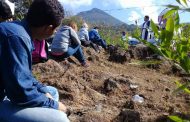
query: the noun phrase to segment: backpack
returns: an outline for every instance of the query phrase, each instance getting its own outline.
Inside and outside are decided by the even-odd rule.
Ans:
[[[48,46],[45,40],[39,40],[41,41],[37,40],[35,40],[33,41],[34,45],[34,49],[35,48],[32,53],[32,63],[37,63],[44,62],[48,60]]]

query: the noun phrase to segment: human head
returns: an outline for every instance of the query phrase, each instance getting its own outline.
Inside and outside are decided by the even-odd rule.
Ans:
[[[30,28],[35,31],[32,32],[32,34],[33,38],[38,39],[42,39],[47,38],[52,35],[55,31],[56,28],[61,24],[62,20],[64,17],[64,11],[62,5],[57,1],[59,0],[34,0],[30,7],[26,17],[26,20]]]
[[[88,26],[87,23],[84,22],[82,25],[82,28],[87,28],[88,30]]]
[[[72,27],[72,29],[74,29],[77,33],[78,29],[77,25],[74,21],[70,21],[68,24],[68,26]]]
[[[0,22],[7,21],[8,20],[12,20],[13,16],[12,12],[11,11],[10,6],[4,1],[0,1]]]
[[[149,20],[149,16],[147,14],[144,18],[144,21],[148,21]]]
[[[94,28],[94,29],[98,30],[99,29],[96,25]]]
[[[122,35],[126,35],[126,32],[124,31],[122,31]]]
[[[99,27],[96,26],[92,29],[95,29],[98,33]]]

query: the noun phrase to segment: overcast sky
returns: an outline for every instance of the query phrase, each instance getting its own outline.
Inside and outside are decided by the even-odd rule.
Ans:
[[[152,20],[157,23],[158,17],[161,11],[165,9],[166,8],[160,5],[177,4],[175,1],[176,0],[58,0],[61,1],[66,9],[67,10],[71,11],[74,14],[76,14],[82,11],[86,11],[91,9],[93,8],[97,8],[103,10],[109,14],[124,22],[128,24],[134,24],[135,20],[139,20],[138,21],[139,24],[143,22],[143,18],[145,15],[149,15]],[[181,21],[182,22],[190,22],[190,12],[182,12],[184,13],[180,13]]]

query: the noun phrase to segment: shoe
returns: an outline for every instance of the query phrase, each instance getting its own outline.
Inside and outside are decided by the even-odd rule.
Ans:
[[[84,67],[89,67],[90,65],[86,62],[84,62],[80,64]]]

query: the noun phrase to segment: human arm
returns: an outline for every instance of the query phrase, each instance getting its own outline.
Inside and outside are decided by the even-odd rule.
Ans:
[[[31,48],[30,50],[31,43],[29,39],[23,37],[12,36],[6,38],[8,39],[4,40],[0,40],[3,41],[3,45],[2,50],[2,57],[4,57],[0,59],[1,61],[0,68],[3,80],[6,82],[4,82],[6,93],[6,94],[11,101],[12,102],[18,105],[24,106],[27,107],[44,107],[58,109],[58,102],[55,101],[45,96],[45,94],[39,91],[39,87],[38,86],[37,81],[32,74],[31,67]]]
[[[97,40],[101,39],[101,38],[97,30],[92,31],[94,32],[94,38]]]
[[[89,37],[88,30],[86,30],[84,31],[85,39],[85,40],[89,41]]]
[[[71,28],[70,28],[69,32],[70,30],[71,41],[72,41],[76,44],[77,44],[81,45],[81,41],[80,41],[78,36],[76,32],[76,31]]]

